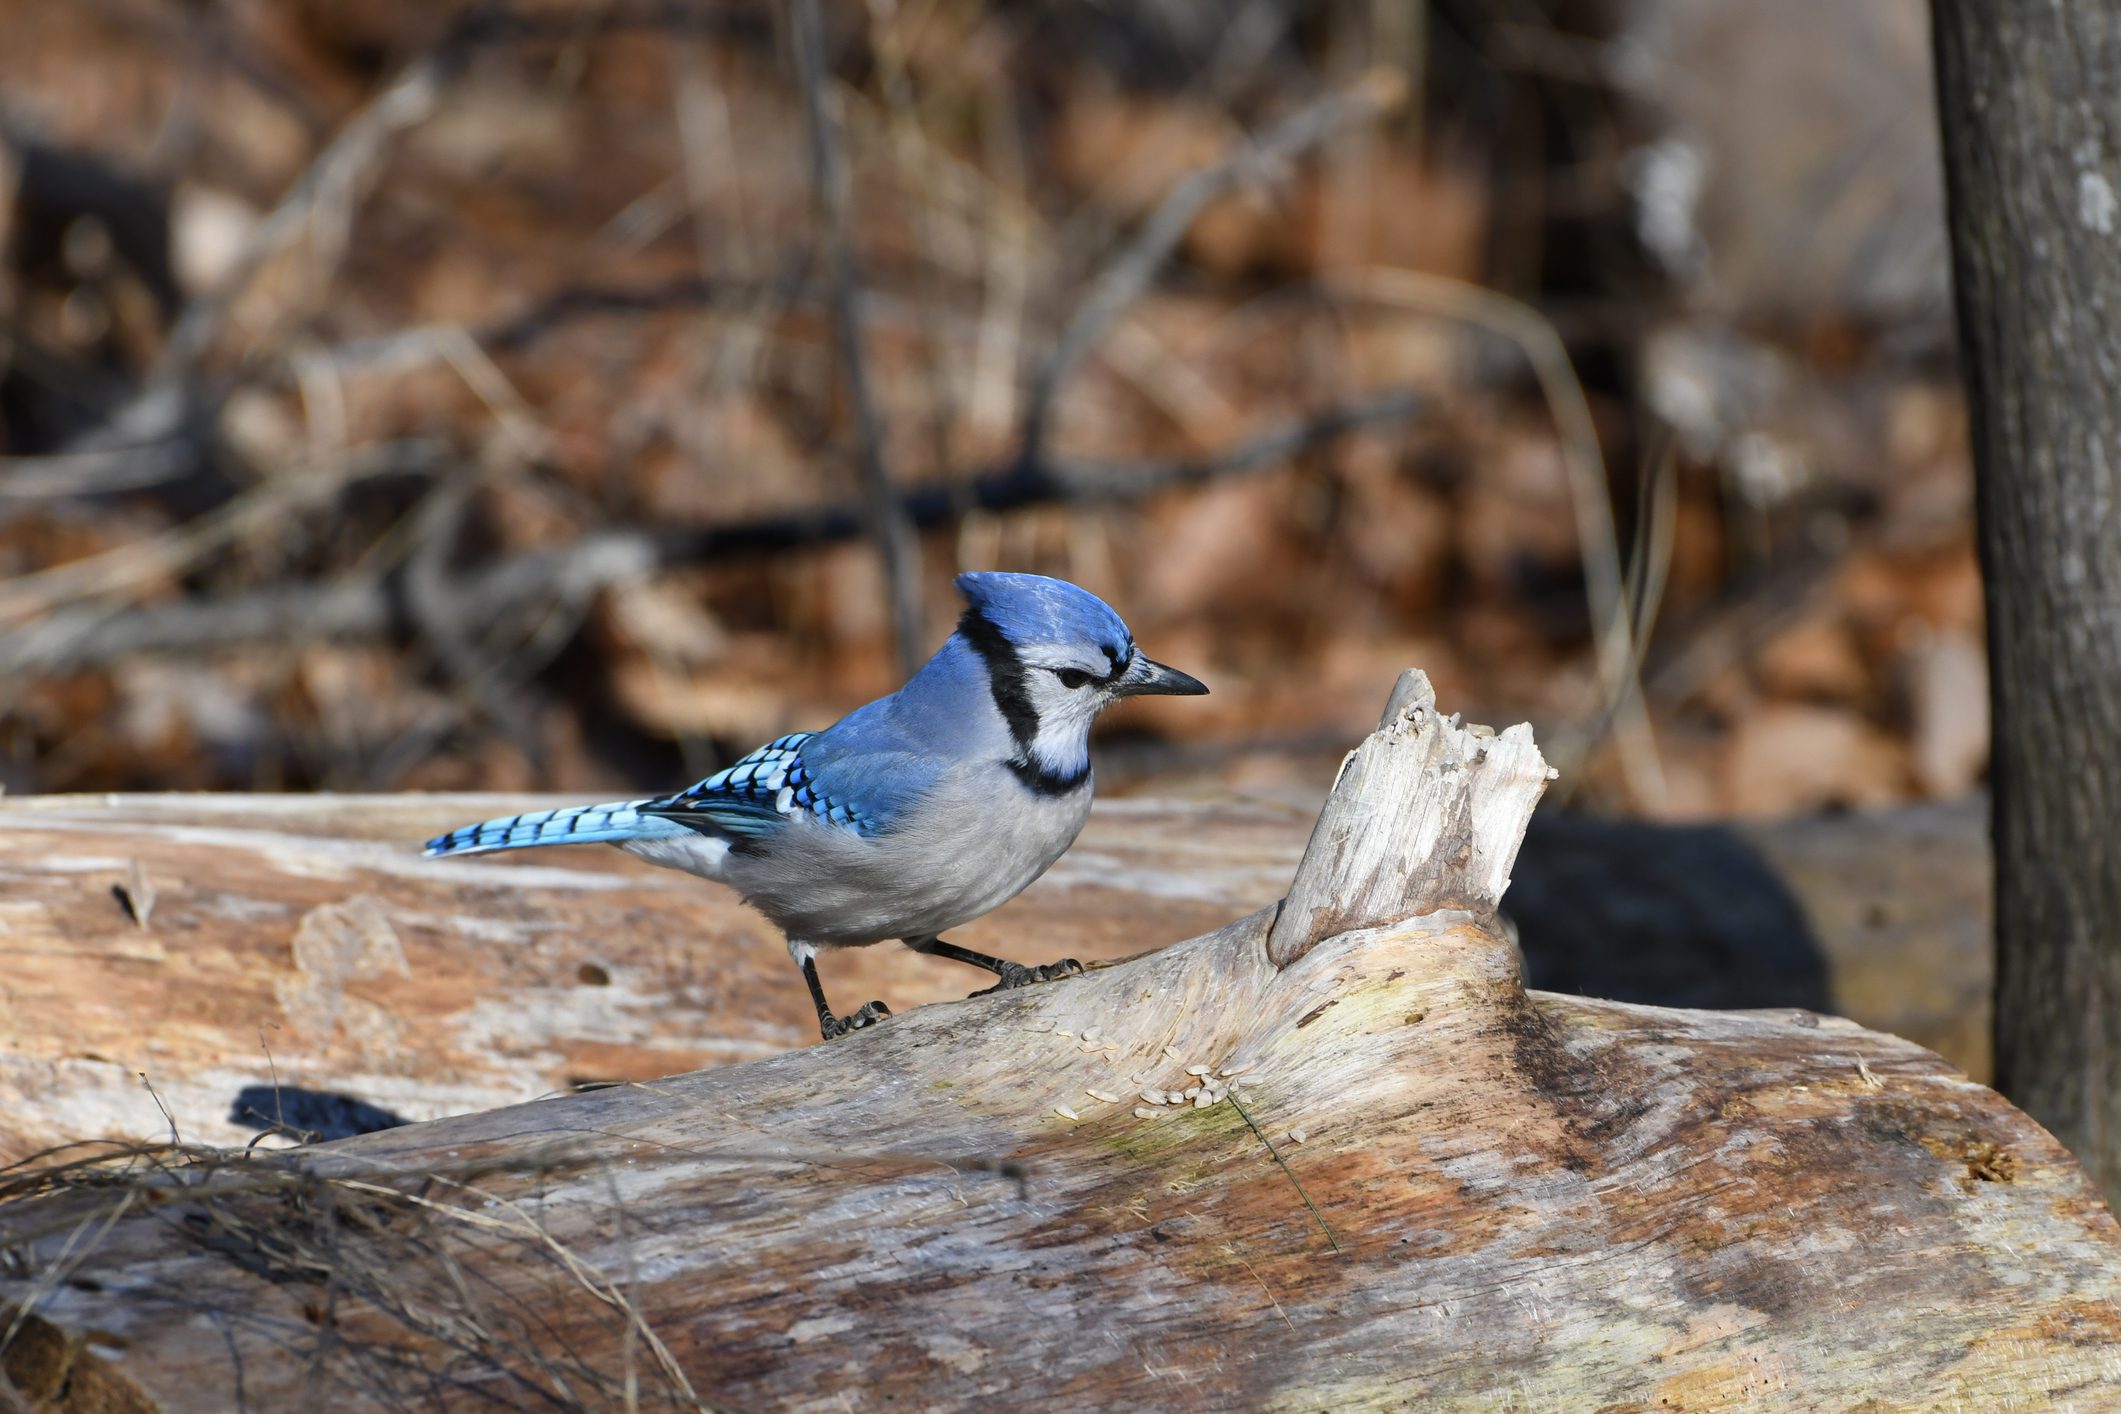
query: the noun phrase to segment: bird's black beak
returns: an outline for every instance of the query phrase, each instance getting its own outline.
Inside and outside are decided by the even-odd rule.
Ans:
[[[1206,685],[1188,674],[1153,661],[1137,653],[1128,669],[1113,686],[1113,695],[1119,697],[1142,695],[1206,695],[1209,690]]]

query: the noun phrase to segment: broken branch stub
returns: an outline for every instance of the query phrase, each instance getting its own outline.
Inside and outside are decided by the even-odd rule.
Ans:
[[[1553,774],[1523,723],[1498,734],[1439,715],[1432,685],[1422,671],[1410,668],[1397,680],[1378,729],[1346,759],[1267,940],[1269,959],[1285,968],[1325,938],[1449,909],[1492,915],[1500,901],[1531,814]]]

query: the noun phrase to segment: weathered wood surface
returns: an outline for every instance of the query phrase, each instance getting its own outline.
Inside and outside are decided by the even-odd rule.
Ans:
[[[179,1171],[182,1194],[76,1187],[0,1207],[0,1302],[29,1301],[7,1368],[43,1407],[197,1409],[309,1406],[522,1404],[820,1409],[1068,1404],[1168,1408],[2101,1408],[2121,1399],[2121,1231],[2064,1151],[2021,1114],[1917,1046],[1808,1014],[1668,1011],[1527,993],[1480,897],[1479,871],[1512,843],[1487,836],[1457,869],[1414,860],[1406,876],[1468,908],[1426,911],[1355,888],[1398,922],[1343,928],[1277,968],[1267,955],[1272,909],[1151,955],[1040,988],[923,1008],[827,1046],[668,1079],[373,1134],[243,1169]],[[1196,1064],[1250,1083],[1207,1107],[1141,1104],[1138,1090],[1181,1087]],[[1426,776],[1421,789],[1465,792],[1479,753],[1463,741],[1470,771]],[[1022,1165],[1022,1184],[979,1165]]]
[[[1459,729],[1455,718],[1438,726],[1436,701],[1425,674],[1408,673],[1397,684],[1376,731],[1344,760],[1269,933],[1266,954],[1275,967],[1286,968],[1322,940],[1359,927],[1380,927],[1443,908],[1471,908],[1491,914],[1499,904],[1533,809],[1551,773],[1533,742],[1530,726],[1520,725],[1496,737],[1487,728]]]
[[[169,1124],[139,1078],[146,1074],[187,1139],[240,1145],[256,1127],[230,1121],[237,1096],[279,1078],[288,1119],[314,1127],[316,1108],[287,1100],[296,1087],[354,1097],[419,1120],[562,1093],[580,1079],[645,1079],[777,1053],[815,1042],[810,1004],[773,932],[721,890],[597,846],[460,862],[420,860],[416,842],[462,822],[558,803],[551,798],[481,796],[0,798],[0,1163],[73,1138],[166,1137]],[[1929,1047],[1980,1078],[1988,1061],[1988,869],[1980,803],[1742,828],[1742,833],[1546,818],[1535,822],[1508,898],[1536,984],[1571,992],[1696,1006],[1821,1005]],[[961,933],[966,944],[1033,962],[1063,955],[1106,961],[1203,932],[1272,901],[1288,886],[1312,824],[1299,810],[1255,801],[1165,802],[1101,801],[1079,845],[1021,899]],[[833,995],[887,998],[895,1009],[960,997],[986,979],[955,965],[882,946],[827,959]],[[118,895],[137,859],[156,897],[145,928],[135,926]]]
[[[449,865],[416,859],[412,843],[454,823],[556,802],[499,796],[314,798],[165,796],[0,799],[0,1004],[0,1160],[69,1138],[163,1135],[168,1124],[138,1078],[147,1073],[187,1136],[225,1144],[251,1132],[227,1119],[237,1093],[270,1082],[356,1095],[415,1119],[488,1107],[562,1090],[579,1078],[640,1079],[774,1053],[814,1039],[807,1003],[770,931],[720,891],[598,847]],[[1563,820],[1536,823],[1510,898],[1536,982],[1627,999],[1739,1004],[1807,1000],[1805,986],[1762,965],[1773,948],[1817,969],[1833,1009],[1933,1048],[1978,1077],[1987,1060],[1987,864],[1979,803],[1739,828],[1737,841],[1716,831]],[[1254,801],[1100,803],[1082,843],[1022,900],[964,933],[973,944],[1034,961],[1052,954],[1106,960],[1196,932],[1276,897],[1298,859],[1308,825],[1296,811]],[[835,984],[907,1005],[958,997],[976,975],[893,947],[833,958]],[[157,895],[146,929],[135,927],[115,894],[136,858]],[[1743,848],[1767,861],[1773,875],[1744,876]]]
[[[186,1140],[242,1145],[259,1127],[231,1120],[237,1095],[270,1084],[352,1096],[413,1120],[486,1109],[565,1091],[582,1080],[643,1079],[775,1054],[817,1042],[816,1015],[778,934],[725,890],[596,845],[464,861],[421,859],[418,841],[467,821],[535,807],[523,798],[426,796],[360,798],[165,796],[0,800],[0,1162],[76,1138],[166,1138],[172,1116]],[[1298,856],[1306,820],[1285,806],[1118,802],[1102,804],[1084,838],[1023,900],[953,935],[966,945],[1033,962],[1068,954],[1094,962],[1199,934],[1278,897]],[[835,954],[822,965],[833,996],[886,998],[895,1010],[963,996],[991,977],[893,945]],[[118,894],[136,860],[155,897],[145,928],[135,924]],[[306,1126],[315,1107],[281,1101],[290,1121]]]

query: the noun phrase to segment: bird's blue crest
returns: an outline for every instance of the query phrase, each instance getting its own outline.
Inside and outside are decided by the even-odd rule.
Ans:
[[[1071,583],[1039,575],[1003,572],[960,573],[954,582],[974,611],[1019,650],[1037,645],[1087,645],[1103,652],[1116,664],[1130,657],[1134,641],[1125,623],[1113,609],[1096,596]]]

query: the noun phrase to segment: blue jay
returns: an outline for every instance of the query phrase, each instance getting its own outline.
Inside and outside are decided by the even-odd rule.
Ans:
[[[999,978],[991,993],[1082,971],[1073,958],[1033,968],[958,947],[939,935],[996,908],[1035,881],[1074,841],[1086,820],[1094,789],[1087,740],[1095,715],[1121,698],[1146,694],[1203,695],[1205,685],[1138,652],[1123,620],[1100,599],[1067,582],[1024,573],[969,573],[955,581],[969,606],[943,647],[897,692],[858,709],[823,731],[784,735],[685,790],[661,797],[528,813],[471,825],[427,843],[428,857],[604,841],[644,859],[727,884],[781,930],[814,1000],[822,1036],[828,1040],[891,1015],[880,1000],[839,1018],[829,1008],[815,965],[819,950],[898,939],[920,952],[985,968]]]

